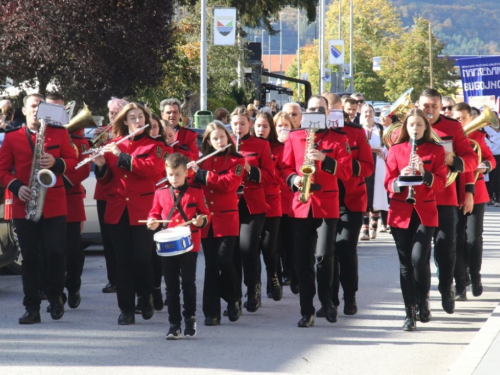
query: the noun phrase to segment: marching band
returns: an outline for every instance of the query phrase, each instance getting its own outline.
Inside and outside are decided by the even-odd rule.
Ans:
[[[184,318],[184,337],[196,336],[196,268],[198,252],[203,249],[205,265],[202,304],[205,326],[220,326],[223,314],[233,323],[240,319],[243,307],[252,314],[262,306],[261,252],[265,263],[268,297],[280,302],[285,284],[300,298],[300,327],[313,327],[315,315],[335,324],[338,319],[339,291],[342,286],[345,316],[357,313],[358,268],[357,247],[365,213],[373,210],[365,182],[374,172],[383,144],[370,145],[371,127],[354,124],[346,113],[343,128],[299,125],[285,110],[274,117],[264,111],[252,115],[241,105],[230,114],[231,133],[218,120],[207,125],[199,150],[196,132],[182,126],[180,101],[167,98],[160,103],[161,119],[142,105],[114,98],[108,103],[110,124],[94,132],[95,136],[90,145],[81,128],[76,130],[36,117],[39,106],[46,99],[35,93],[24,98],[25,127],[8,130],[0,150],[0,183],[13,194],[13,217],[23,257],[22,275],[25,312],[19,319],[20,324],[40,323],[41,291],[47,295],[51,319],[62,319],[66,301],[72,310],[81,304],[80,286],[84,262],[80,233],[85,217],[82,182],[87,178],[94,163],[96,180],[95,196],[105,256],[108,283],[102,291],[117,294],[120,326],[134,324],[138,312],[147,321],[167,305],[170,325],[166,339],[182,338],[181,322]],[[440,114],[443,99],[438,91],[428,88],[421,93],[417,108],[407,108],[400,124],[393,124],[386,144],[384,185],[389,197],[388,223],[399,255],[401,288],[406,314],[403,331],[416,331],[416,322],[428,323],[432,316],[429,304],[431,247],[433,242],[442,306],[447,313],[453,314],[456,300],[467,300],[466,287],[470,278],[473,296],[481,295],[482,232],[485,203],[489,200],[483,176],[497,166],[485,142],[485,133],[480,128],[490,123],[498,128],[498,121],[486,116],[472,123],[471,108],[463,102],[453,108],[454,119]],[[306,112],[324,113],[342,108],[340,98],[334,94],[310,97]],[[42,182],[41,169],[54,176],[50,187]],[[317,311],[313,303],[317,287],[321,307]],[[161,290],[162,276],[167,287],[164,301]],[[38,216],[32,217],[30,206],[40,211]],[[228,306],[223,312],[221,298]]]

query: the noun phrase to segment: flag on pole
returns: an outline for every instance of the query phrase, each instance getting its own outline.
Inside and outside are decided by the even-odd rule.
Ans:
[[[344,64],[344,41],[342,40],[329,40],[329,63],[332,65],[339,65]]]
[[[214,11],[214,45],[234,45],[236,41],[236,8],[215,8]]]

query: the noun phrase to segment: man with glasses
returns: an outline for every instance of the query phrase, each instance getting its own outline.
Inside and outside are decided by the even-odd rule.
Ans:
[[[288,114],[291,118],[295,129],[300,128],[300,126],[302,118],[302,111],[300,105],[296,103],[287,103],[283,105],[282,111]]]
[[[361,109],[365,102],[364,95],[356,92],[357,93],[353,93],[351,96],[352,99],[356,100],[356,105],[357,105],[355,118],[351,121],[354,123],[359,125],[360,121],[359,122],[360,119]]]
[[[451,118],[453,117],[453,108],[456,104],[456,102],[449,96],[443,96],[442,99],[442,105],[441,114]]]

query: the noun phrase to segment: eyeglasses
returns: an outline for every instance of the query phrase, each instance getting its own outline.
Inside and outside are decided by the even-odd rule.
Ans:
[[[363,104],[366,102],[363,100],[356,100],[356,103],[359,104]]]
[[[453,106],[449,105],[451,106],[446,106],[442,107],[442,111],[451,111],[453,108]]]
[[[307,112],[316,112],[325,113],[325,108],[323,107],[310,107],[312,108],[307,108]]]

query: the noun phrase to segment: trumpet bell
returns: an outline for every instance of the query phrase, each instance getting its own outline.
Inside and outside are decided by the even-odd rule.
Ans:
[[[68,130],[69,133],[73,133],[79,130],[84,128],[95,127],[97,126],[93,118],[91,113],[86,105],[84,104],[83,108],[72,118],[68,124],[63,126]]]
[[[414,88],[410,88],[403,94],[384,112],[383,112],[382,116],[385,117],[392,115],[396,115],[400,120],[404,119],[408,111],[415,108],[411,100],[411,94]]]
[[[468,124],[464,126],[464,132],[468,135],[475,131],[483,128],[491,124],[491,126],[497,130],[499,129],[499,121],[495,113],[491,111],[489,107],[484,106],[483,112],[476,118]]]

